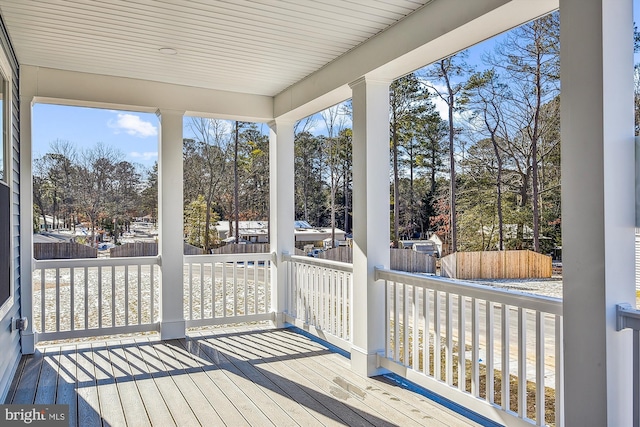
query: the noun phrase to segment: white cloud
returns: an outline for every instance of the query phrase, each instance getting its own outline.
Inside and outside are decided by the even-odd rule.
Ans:
[[[155,160],[158,156],[158,152],[142,152],[142,153],[133,151],[135,152],[133,152],[129,153],[129,157],[136,159],[139,159],[143,161]]]
[[[122,132],[124,132],[130,135],[144,138],[157,135],[157,127],[150,122],[141,120],[139,116],[133,114],[121,113],[117,113],[117,120],[109,120],[108,126],[113,129],[116,134]]]

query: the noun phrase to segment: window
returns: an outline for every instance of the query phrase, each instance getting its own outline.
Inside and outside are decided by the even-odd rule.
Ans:
[[[9,161],[10,133],[7,128],[8,124],[6,103],[7,99],[6,95],[8,86],[7,81],[0,72],[0,128],[3,130],[0,138],[0,236],[4,236],[0,241],[0,315],[5,311],[10,304],[6,304],[11,300],[12,294],[12,286],[11,263],[12,254],[11,247],[13,240],[11,237],[11,192],[9,184]]]
[[[2,129],[2,138],[0,138],[0,181],[4,182],[8,181],[7,163],[6,159],[8,158],[7,153],[9,144],[7,140],[7,132],[4,126],[5,120],[5,95],[7,83],[4,77],[0,73],[0,129]]]

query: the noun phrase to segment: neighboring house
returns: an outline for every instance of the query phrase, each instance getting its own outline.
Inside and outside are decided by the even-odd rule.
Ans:
[[[518,228],[519,224],[503,224],[503,233],[504,239],[516,239],[518,234]],[[491,235],[498,236],[498,229],[497,224],[495,227],[483,226],[481,230],[478,230],[478,233],[484,233],[485,236]],[[525,241],[529,240],[533,240],[533,229],[527,225],[523,224],[522,234]]]
[[[302,249],[305,245],[312,244],[319,247],[330,246],[332,228],[317,228],[304,221],[295,221],[295,227],[294,232],[296,247]],[[268,221],[239,221],[239,227],[240,241],[251,243],[269,243],[269,232]],[[220,240],[230,243],[235,241],[235,222],[231,222],[231,232],[229,229],[229,221],[220,221],[216,226]],[[346,232],[337,228],[335,230],[336,246],[341,245],[341,241],[346,241]]]
[[[444,243],[446,238],[444,234],[434,233],[426,240],[430,240],[433,241],[436,245],[438,252],[439,256],[444,256],[448,254],[444,252],[448,252]]]
[[[268,221],[238,221],[239,228],[240,240],[251,243],[268,243]],[[215,225],[220,240],[228,243],[235,242],[235,222],[221,221]]]
[[[70,243],[75,243],[75,236],[66,234],[42,233],[35,233],[33,236],[33,243],[59,243],[63,242]]]
[[[44,220],[42,216],[43,215],[38,215],[37,220],[38,218],[38,226],[39,230],[45,230],[43,231],[52,230],[53,228],[53,217],[49,215],[45,215]],[[45,224],[46,221],[46,226]]]
[[[297,220],[295,224],[294,234],[296,247],[302,249],[305,245],[312,244],[317,247],[327,247],[340,246],[342,241],[346,241],[346,232],[337,228],[335,230],[335,239],[336,241],[334,245],[331,244],[332,232],[331,227],[322,228],[318,227],[318,228],[311,226],[308,222]]]
[[[515,241],[518,237],[518,230],[519,224],[503,224],[503,236],[505,243],[508,241]],[[522,224],[522,238],[523,246],[528,247],[532,247],[533,237],[533,229],[525,224]],[[496,240],[495,249],[499,246],[497,241],[499,237],[497,225],[494,227],[485,226],[480,230],[478,230],[478,234],[484,233],[485,236],[492,236],[492,238]],[[539,240],[551,240],[551,238],[540,235]]]

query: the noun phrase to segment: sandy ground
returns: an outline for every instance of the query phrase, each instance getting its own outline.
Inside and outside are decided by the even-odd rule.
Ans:
[[[507,289],[521,292],[558,298],[562,298],[562,276],[553,276],[552,278],[544,279],[485,279],[469,280],[470,282],[498,288]]]

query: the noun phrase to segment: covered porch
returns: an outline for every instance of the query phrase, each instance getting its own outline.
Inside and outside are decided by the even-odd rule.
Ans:
[[[634,195],[633,78],[632,1],[602,0],[585,3],[579,0],[383,1],[374,13],[369,2],[330,2],[229,4],[203,2],[192,8],[166,3],[135,2],[134,13],[123,2],[98,8],[91,1],[56,2],[1,0],[5,63],[0,64],[11,89],[8,135],[12,137],[8,183],[12,189],[11,299],[1,310],[0,396],[11,402],[35,403],[69,395],[78,417],[119,425],[144,412],[150,425],[164,425],[160,419],[186,425],[206,419],[253,424],[388,424],[469,423],[448,411],[376,376],[393,372],[493,422],[508,425],[620,426],[630,424],[633,417],[632,333],[616,330],[616,305],[634,302]],[[399,273],[389,270],[389,191],[389,146],[389,83],[399,76],[559,7],[561,19],[564,301],[516,295],[450,281]],[[159,160],[159,253],[158,257],[83,261],[33,261],[31,157],[32,105],[37,102],[154,112],[160,117]],[[264,122],[270,125],[270,254],[183,256],[182,140],[184,115]],[[294,128],[296,121],[351,97],[353,110],[353,265],[294,256]],[[107,346],[88,344],[40,348],[39,341],[158,331],[159,342],[136,337]],[[268,320],[276,329],[189,336],[189,328]],[[350,353],[350,359],[328,352],[327,347],[280,328],[294,326]],[[234,24],[221,29],[219,16],[235,16]],[[30,320],[24,331],[14,329],[17,316]],[[179,53],[170,60],[156,54],[167,47]],[[593,235],[609,238],[596,248],[589,244]],[[171,19],[181,20],[186,30],[176,34]],[[265,23],[262,34],[248,27],[251,21]],[[256,55],[240,62],[237,52]],[[191,391],[202,405],[190,406]],[[497,389],[498,377],[511,385]],[[198,46],[208,42],[206,55]]]
[[[7,398],[7,404],[53,403],[70,405],[70,426],[168,426],[172,425],[283,426],[357,425],[368,426],[459,426],[480,425],[421,395],[402,387],[391,377],[365,378],[352,373],[348,358],[331,350],[327,346],[287,329],[253,328],[231,329],[192,333],[184,339],[163,341],[141,337],[105,342],[48,346],[38,349],[34,355],[23,358]]]

